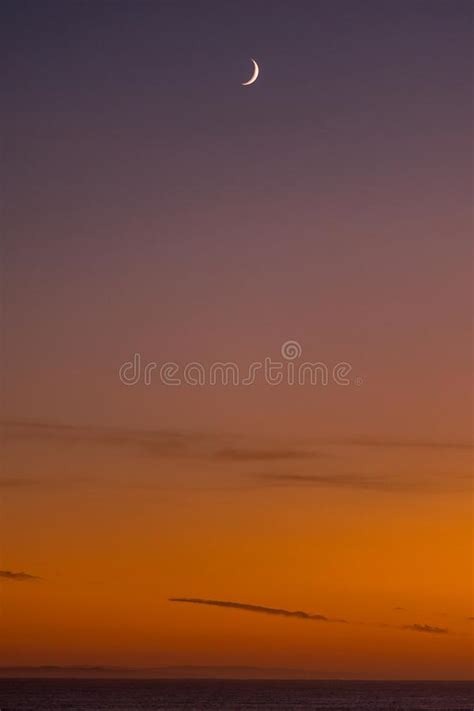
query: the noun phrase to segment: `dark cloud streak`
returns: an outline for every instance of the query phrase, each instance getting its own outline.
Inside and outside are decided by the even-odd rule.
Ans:
[[[296,460],[320,458],[326,455],[316,451],[292,449],[244,449],[230,448],[220,450],[215,453],[214,458],[234,462],[259,461]]]
[[[280,486],[285,487],[300,487],[339,488],[367,490],[391,493],[416,492],[423,492],[427,490],[442,491],[464,490],[469,484],[468,478],[464,476],[446,476],[442,477],[433,476],[422,478],[398,477],[385,475],[381,476],[356,473],[297,474],[289,473],[255,473],[251,475],[262,487]]]
[[[474,446],[473,442],[463,441],[443,441],[415,440],[401,440],[365,437],[364,436],[352,438],[345,438],[337,440],[326,440],[327,444],[340,446],[376,448],[410,448],[458,450],[471,450]]]
[[[42,578],[23,572],[16,572],[5,570],[0,570],[0,578],[8,580],[20,582],[25,582],[38,581]]]
[[[305,620],[358,625],[364,623],[358,622],[351,623],[344,619],[338,618],[332,618],[319,614],[313,614],[303,611],[297,610],[293,611],[282,608],[275,608],[267,606],[250,604],[233,601],[228,601],[200,598],[189,598],[173,597],[168,600],[173,602],[220,607],[230,609],[240,610],[260,614]],[[438,635],[448,634],[449,630],[445,628],[423,624],[398,625],[365,623],[372,626],[411,631],[419,633],[424,633]]]
[[[168,598],[172,602],[178,602],[203,605],[214,606],[242,610],[250,612],[276,616],[280,616],[308,620],[345,623],[347,621],[340,619],[332,619],[320,614],[311,614],[304,611],[292,611],[284,609],[258,605],[229,601],[195,598]]]
[[[432,626],[425,624],[411,624],[409,625],[405,625],[400,628],[401,629],[416,632],[432,634],[447,634],[450,632],[447,628]]]

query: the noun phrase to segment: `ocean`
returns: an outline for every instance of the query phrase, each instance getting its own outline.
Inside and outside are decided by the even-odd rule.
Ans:
[[[474,711],[474,682],[413,682],[274,680],[211,680],[207,679],[179,680],[30,679],[11,679],[0,679],[0,711],[165,711],[233,710],[264,711],[274,709],[292,710],[369,711]]]

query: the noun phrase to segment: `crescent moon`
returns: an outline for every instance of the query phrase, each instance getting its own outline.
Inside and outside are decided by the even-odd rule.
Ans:
[[[259,73],[259,67],[256,61],[252,58],[251,59],[252,63],[253,61],[254,68],[253,73],[251,77],[248,81],[242,83],[242,86],[248,86],[254,83],[258,77]]]

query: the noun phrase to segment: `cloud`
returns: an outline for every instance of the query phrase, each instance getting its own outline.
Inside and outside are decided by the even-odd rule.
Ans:
[[[319,452],[293,446],[285,448],[270,444],[242,447],[238,445],[241,438],[219,432],[212,434],[199,432],[116,428],[47,423],[39,421],[5,420],[1,423],[6,442],[29,441],[64,443],[69,446],[84,445],[129,449],[133,452],[159,458],[170,457],[242,463],[256,461],[281,461],[304,460],[325,456]]]
[[[332,618],[319,614],[314,614],[298,610],[288,610],[286,609],[238,602],[198,598],[181,598],[173,597],[168,600],[173,602],[203,605],[234,609],[260,614],[305,620],[358,625],[363,624],[370,626],[405,630],[436,635],[448,634],[449,630],[445,628],[421,624],[399,625],[352,622],[339,618]]]
[[[449,630],[447,628],[432,626],[425,624],[412,624],[410,625],[405,625],[400,628],[402,629],[417,632],[432,634],[448,634]]]
[[[80,442],[87,441],[120,446],[134,443],[149,445],[158,445],[165,449],[180,450],[191,442],[206,440],[213,441],[220,440],[222,448],[214,454],[218,458],[241,461],[257,459],[307,459],[324,456],[321,452],[294,445],[286,448],[269,447],[239,448],[229,444],[234,439],[220,433],[212,437],[198,432],[163,430],[131,429],[68,424],[57,424],[34,420],[11,420],[3,419],[1,423],[4,436],[8,438],[42,438],[61,439]],[[359,436],[345,438],[311,440],[319,445],[368,447],[379,448],[415,448],[471,450],[474,446],[474,442],[466,441],[441,441],[392,439],[380,437]]]
[[[292,611],[284,609],[258,605],[237,602],[194,598],[169,598],[169,601],[213,606],[236,609],[262,614],[296,618],[306,620],[311,620],[327,622],[335,622],[344,623],[347,621],[340,619],[332,619],[320,614],[312,614],[302,611]]]
[[[357,474],[315,474],[307,475],[286,473],[282,474],[266,473],[254,474],[262,483],[266,482],[285,486],[310,486],[366,489],[391,490],[395,488],[400,488],[400,483],[397,487],[393,481],[374,476],[370,476]]]
[[[16,572],[5,570],[0,570],[0,578],[8,580],[23,582],[24,581],[28,582],[29,581],[37,581],[42,579],[38,577],[24,572]]]
[[[257,441],[248,437],[248,446],[240,446],[241,438],[220,433],[208,434],[196,431],[160,430],[134,429],[67,424],[58,424],[29,420],[2,420],[1,426],[6,441],[31,440],[63,442],[69,445],[82,444],[126,448],[154,457],[187,457],[239,463],[254,462],[275,462],[311,460],[334,456],[331,447],[391,448],[395,447],[464,450],[472,449],[473,444],[468,442],[409,440],[395,440],[373,437],[361,437],[313,440],[302,446],[301,442],[289,441],[286,446],[279,446],[268,439]],[[358,488],[372,488],[377,485],[377,477],[353,477],[351,481],[347,478],[347,486],[358,480]],[[311,448],[316,441],[318,446],[328,447],[328,451]],[[345,481],[342,474],[339,484],[344,485]]]
[[[404,476],[398,477],[391,475],[374,475],[355,473],[329,473],[317,474],[275,473],[267,472],[265,473],[254,473],[250,475],[263,486],[272,486],[315,487],[325,488],[330,487],[366,490],[394,493],[399,492],[423,492],[429,489],[435,492],[459,490],[464,490],[468,484],[467,477],[452,477],[426,476],[425,478]]]
[[[343,438],[345,439],[327,441],[328,444],[347,446],[374,447],[375,448],[410,448],[470,450],[474,447],[474,443],[466,441],[440,441],[399,439],[399,440],[384,438],[362,437],[356,437],[352,438]]]
[[[214,458],[224,460],[236,462],[255,461],[297,460],[318,458],[324,456],[320,452],[295,449],[244,449],[231,448],[219,450],[214,454]]]
[[[38,480],[30,478],[20,477],[9,477],[5,478],[0,478],[0,489],[5,488],[19,488],[33,486],[38,484]]]
[[[439,442],[391,440],[373,437],[332,440],[290,441],[285,444],[272,439],[244,438],[219,432],[212,434],[195,431],[154,430],[57,424],[26,420],[4,420],[2,424],[5,441],[12,443],[38,442],[41,446],[49,442],[58,447],[66,447],[71,455],[75,446],[106,447],[123,451],[131,456],[142,456],[158,460],[190,460],[239,467],[254,480],[248,489],[267,487],[312,487],[395,493],[431,491],[435,493],[465,491],[470,485],[469,474],[429,474],[365,473],[363,464],[356,468],[353,451],[350,457],[356,472],[346,472],[344,446],[359,446],[361,456],[366,457],[363,447],[426,447],[451,450],[457,454],[457,450],[467,449],[473,446],[465,442]],[[325,471],[306,474],[311,463],[326,460],[339,467],[337,472]],[[20,483],[15,483],[12,477],[0,480],[0,489],[33,485],[34,481],[25,479]],[[302,472],[281,472],[285,464],[301,467]],[[268,472],[247,472],[251,465],[268,467]],[[335,458],[334,445],[341,448]],[[246,488],[245,484],[241,482],[236,488]]]
[[[41,442],[50,441],[67,443],[68,445],[85,444],[118,448],[127,448],[154,456],[179,456],[188,455],[204,437],[196,433],[192,433],[168,431],[136,430],[121,428],[115,428],[46,423],[37,421],[12,421],[2,421],[2,430],[6,441],[15,441],[36,440]]]

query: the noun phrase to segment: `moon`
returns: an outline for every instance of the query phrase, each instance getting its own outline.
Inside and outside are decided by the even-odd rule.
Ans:
[[[242,86],[248,86],[254,83],[258,77],[259,73],[259,67],[255,59],[251,58],[251,62],[252,61],[254,66],[253,73],[249,80],[245,82],[242,83]]]

